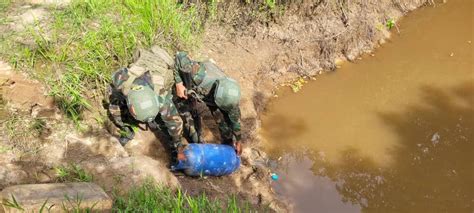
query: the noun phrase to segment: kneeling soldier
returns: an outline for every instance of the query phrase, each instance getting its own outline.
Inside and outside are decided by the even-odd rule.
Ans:
[[[176,95],[181,99],[177,101],[177,105],[187,101],[187,105],[192,107],[183,108],[178,105],[178,108],[185,121],[185,128],[189,128],[190,135],[197,135],[192,131],[196,131],[199,139],[202,143],[201,134],[201,122],[196,107],[196,101],[201,101],[205,103],[210,110],[219,127],[222,139],[224,144],[232,145],[240,156],[241,150],[241,135],[240,112],[239,103],[241,95],[240,87],[236,81],[230,78],[219,68],[211,61],[198,62],[191,60],[185,52],[178,52],[175,58],[175,69],[174,73],[176,90]],[[190,109],[190,112],[183,111],[182,109]]]
[[[112,75],[112,82],[109,88],[109,105],[108,109],[113,122],[120,130],[121,135],[119,139],[120,143],[124,145],[134,137],[134,131],[130,123],[146,123],[150,129],[157,130],[159,126],[156,119],[163,121],[171,140],[172,158],[174,162],[180,152],[182,156],[182,150],[186,142],[182,140],[182,134],[183,122],[172,100],[171,86],[173,85],[173,77],[172,71],[166,67],[166,63],[161,63],[160,55],[155,52],[140,50],[138,60],[128,68],[121,68]],[[159,48],[159,53],[164,53]]]

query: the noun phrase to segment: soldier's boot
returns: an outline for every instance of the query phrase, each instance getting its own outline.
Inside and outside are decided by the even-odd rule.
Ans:
[[[120,134],[119,141],[122,146],[125,146],[129,141],[133,139],[135,135],[134,130],[130,127],[127,126],[120,130]]]

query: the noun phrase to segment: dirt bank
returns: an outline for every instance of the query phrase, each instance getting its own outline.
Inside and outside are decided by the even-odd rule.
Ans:
[[[243,129],[243,139],[246,144],[243,155],[243,165],[237,173],[227,177],[194,179],[180,176],[176,178],[164,168],[166,164],[166,153],[162,145],[155,142],[153,133],[141,132],[137,138],[124,148],[118,145],[117,141],[99,126],[89,131],[77,132],[70,123],[61,123],[61,118],[47,116],[43,117],[53,133],[48,134],[49,141],[45,142],[35,156],[19,157],[15,155],[14,149],[0,152],[0,156],[6,156],[4,162],[0,162],[0,169],[4,168],[2,179],[16,179],[18,183],[37,182],[56,182],[53,169],[56,165],[72,163],[79,164],[96,177],[94,181],[104,186],[110,193],[115,186],[126,188],[148,176],[152,176],[159,182],[175,186],[179,185],[190,193],[199,193],[203,192],[214,197],[223,198],[230,194],[236,194],[256,205],[265,204],[277,211],[287,211],[287,205],[277,200],[270,187],[270,171],[267,167],[267,157],[259,149],[259,115],[264,109],[266,101],[274,95],[274,90],[281,84],[301,77],[312,76],[336,69],[338,60],[356,60],[359,55],[372,50],[390,36],[386,25],[389,20],[396,20],[407,12],[424,4],[425,0],[357,1],[315,1],[299,3],[288,3],[280,8],[276,7],[260,13],[251,5],[235,2],[219,4],[216,15],[216,21],[208,22],[205,31],[204,43],[199,50],[194,51],[197,58],[212,58],[230,75],[239,81],[243,89],[243,98],[241,102]],[[207,128],[207,139],[218,139],[217,130],[209,115],[204,115]],[[107,124],[98,117],[89,116],[89,121]],[[31,116],[31,105],[23,109],[25,116]],[[34,6],[33,10],[45,13],[46,7]],[[6,144],[12,138],[4,140]],[[150,169],[158,167],[162,170]]]

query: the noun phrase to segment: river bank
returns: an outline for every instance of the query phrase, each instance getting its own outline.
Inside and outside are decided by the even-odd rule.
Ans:
[[[266,167],[267,157],[260,149],[260,137],[257,131],[260,127],[259,116],[262,112],[268,99],[274,96],[274,89],[289,81],[335,69],[339,60],[356,60],[359,55],[372,50],[389,37],[389,25],[408,12],[426,3],[425,1],[385,1],[374,4],[363,1],[351,2],[345,1],[329,2],[320,1],[311,3],[295,4],[289,3],[282,8],[274,7],[263,17],[251,16],[256,6],[236,3],[226,3],[218,4],[215,16],[218,22],[208,22],[204,30],[202,46],[193,52],[197,58],[212,58],[231,76],[239,81],[243,89],[243,98],[241,102],[244,141],[246,145],[243,156],[243,164],[239,172],[228,177],[203,179],[177,178],[166,170],[166,153],[161,144],[156,143],[153,134],[143,132],[124,149],[118,145],[116,141],[104,128],[107,124],[100,107],[85,113],[84,121],[93,127],[77,133],[73,124],[63,122],[65,115],[59,117],[54,113],[41,117],[51,133],[47,134],[48,141],[41,141],[41,149],[32,155],[15,156],[15,151],[9,148],[2,154],[6,159],[2,166],[7,172],[2,178],[10,180],[3,182],[11,184],[54,181],[54,168],[59,164],[78,164],[95,177],[94,181],[104,186],[111,192],[113,187],[127,189],[130,184],[138,182],[146,176],[153,176],[157,182],[174,186],[180,185],[185,190],[198,194],[203,192],[217,198],[222,198],[230,194],[237,194],[254,205],[268,205],[276,211],[285,211],[286,207],[274,195],[270,187],[269,169]],[[68,67],[70,60],[59,57],[58,62],[51,65],[38,63],[33,66],[20,67],[32,77],[41,79],[41,73],[54,71],[73,79],[79,70],[61,71]],[[13,30],[11,23],[25,18],[34,24],[35,20],[45,20],[49,6],[34,6],[12,13],[13,18],[2,23],[2,29]],[[209,116],[205,116],[208,139],[217,139],[216,130]],[[56,93],[52,95],[63,109],[74,102],[57,101],[62,97],[70,97],[70,93]],[[100,93],[93,89],[87,96],[94,107],[100,103]],[[33,103],[27,103],[21,111],[25,111],[25,117],[31,116],[32,106],[36,106],[36,111],[47,107]],[[89,79],[94,83],[91,88],[97,83],[102,84],[106,79],[101,74]],[[121,57],[125,52],[110,57],[117,57],[116,66],[127,62],[126,57]],[[5,133],[3,146],[11,148],[12,139]],[[76,89],[82,89],[77,82],[59,81]],[[41,81],[47,86],[46,91],[54,89],[65,89],[54,87],[47,81]],[[30,16],[32,10],[43,17]],[[46,173],[41,181],[38,177],[39,173]],[[34,51],[38,44],[34,42],[31,47]],[[102,67],[86,67],[97,69]],[[38,59],[34,55],[31,59]],[[90,78],[86,75],[81,77]]]

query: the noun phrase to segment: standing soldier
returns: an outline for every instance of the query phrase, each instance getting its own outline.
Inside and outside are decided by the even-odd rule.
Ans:
[[[230,78],[219,68],[211,61],[198,62],[191,60],[185,52],[177,52],[175,59],[175,69],[174,73],[176,90],[177,95],[180,99],[178,108],[185,121],[184,128],[192,135],[197,135],[199,141],[202,142],[201,133],[201,120],[197,111],[196,106],[196,101],[202,101],[206,104],[218,125],[223,143],[234,147],[239,155],[241,154],[241,131],[239,103],[241,94],[240,87],[236,81]],[[188,107],[181,107],[182,102],[187,102]]]
[[[112,77],[112,82],[109,88],[109,104],[108,111],[113,122],[120,130],[120,143],[124,145],[135,136],[131,123],[145,123],[151,129],[156,130],[159,128],[156,120],[161,118],[166,128],[171,140],[172,158],[173,162],[178,158],[183,158],[182,153],[184,145],[182,139],[182,129],[183,123],[172,100],[171,88],[173,84],[173,72],[170,68],[173,66],[173,61],[165,51],[154,46],[151,51],[139,50],[136,55],[136,61],[128,68],[122,68],[115,72]]]

